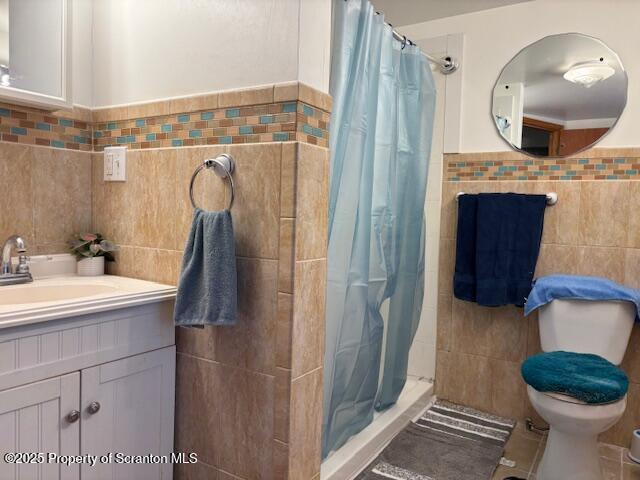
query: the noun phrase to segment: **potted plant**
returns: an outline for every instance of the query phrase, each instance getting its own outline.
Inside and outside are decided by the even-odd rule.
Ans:
[[[104,261],[116,261],[112,253],[118,249],[118,246],[114,243],[103,238],[101,234],[97,233],[84,233],[69,241],[71,252],[77,257],[77,274],[81,276],[95,276],[104,274]]]

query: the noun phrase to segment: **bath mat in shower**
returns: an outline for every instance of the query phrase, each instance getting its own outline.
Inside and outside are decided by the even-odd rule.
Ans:
[[[439,400],[418,419],[398,434],[382,452],[356,479],[361,480],[490,480],[503,454],[504,447],[515,425],[515,421]]]

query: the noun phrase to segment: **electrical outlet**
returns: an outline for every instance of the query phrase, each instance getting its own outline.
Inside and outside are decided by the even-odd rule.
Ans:
[[[127,146],[119,146],[117,147],[105,147],[104,152],[104,181],[126,181],[126,160]]]
[[[105,152],[104,157],[105,178],[106,177],[111,177],[113,174],[113,153],[109,152]],[[104,179],[107,180],[107,178]]]

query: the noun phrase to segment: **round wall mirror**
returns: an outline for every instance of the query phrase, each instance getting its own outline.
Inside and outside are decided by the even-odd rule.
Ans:
[[[599,39],[578,33],[568,33],[545,37],[521,50],[502,70],[493,91],[492,116],[500,135],[514,148],[530,155],[542,157],[567,156],[581,151],[595,144],[613,128],[625,107],[627,96],[627,76],[618,55]]]

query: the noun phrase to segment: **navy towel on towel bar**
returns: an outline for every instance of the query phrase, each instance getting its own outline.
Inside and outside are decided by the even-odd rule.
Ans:
[[[456,261],[454,277],[454,295],[458,298],[487,306],[515,305],[523,306],[532,286],[532,282],[540,247],[546,203],[546,195],[529,195],[510,193],[489,193],[473,195],[461,195],[458,200],[458,226],[456,246]]]

